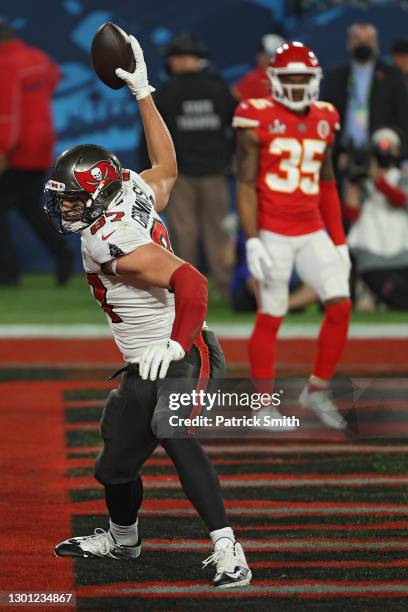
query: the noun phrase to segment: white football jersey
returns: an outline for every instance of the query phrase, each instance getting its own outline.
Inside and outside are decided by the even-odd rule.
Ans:
[[[83,264],[92,293],[105,312],[116,342],[126,362],[137,363],[146,347],[153,343],[170,338],[175,312],[174,295],[168,290],[136,280],[130,275],[116,276],[104,274],[101,270],[101,265],[114,259],[119,256],[130,253],[140,246],[155,242],[170,250],[171,248],[166,228],[154,208],[154,194],[152,190],[137,173],[129,171],[129,180],[123,181],[123,188],[113,200],[104,215],[87,228],[81,232],[81,245]]]

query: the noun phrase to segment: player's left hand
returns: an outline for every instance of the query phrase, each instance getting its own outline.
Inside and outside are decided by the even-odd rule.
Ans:
[[[272,265],[271,259],[264,245],[258,237],[251,237],[246,242],[246,254],[248,267],[251,274],[257,281],[264,281],[268,272]]]
[[[158,377],[161,379],[165,378],[171,361],[177,361],[183,359],[185,355],[185,352],[181,345],[175,340],[169,339],[169,340],[150,346],[144,351],[139,364],[139,370],[141,378],[145,380],[149,379],[154,382]]]
[[[349,275],[351,270],[352,265],[349,252],[348,246],[347,244],[343,244],[341,245],[337,245],[337,251],[347,272],[347,275]]]
[[[129,38],[136,64],[134,72],[130,73],[120,68],[116,69],[115,72],[117,76],[126,82],[131,92],[135,96],[137,100],[141,100],[156,90],[149,85],[147,73],[147,69],[142,49],[140,45],[134,36],[129,35]]]

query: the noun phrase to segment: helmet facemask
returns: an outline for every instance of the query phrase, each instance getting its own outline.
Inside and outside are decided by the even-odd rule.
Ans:
[[[300,111],[305,109],[314,101],[318,99],[319,95],[320,81],[322,77],[322,73],[320,68],[307,68],[303,65],[297,69],[293,66],[286,68],[275,68],[271,67],[266,71],[271,81],[272,93],[272,97],[279,102],[290,109],[296,111]],[[282,82],[282,77],[297,76],[300,75],[309,77],[306,83],[288,83]]]
[[[107,181],[101,180],[98,186],[92,194],[82,190],[65,190],[65,184],[49,180],[45,187],[45,197],[44,210],[48,218],[59,234],[75,233],[79,233],[88,227],[106,211],[112,198],[102,197],[102,193]],[[67,207],[64,211],[64,202],[78,202],[78,206]]]

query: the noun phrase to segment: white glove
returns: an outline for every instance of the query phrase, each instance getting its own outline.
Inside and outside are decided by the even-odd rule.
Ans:
[[[347,275],[349,275],[352,267],[348,246],[347,244],[344,244],[336,246],[337,251],[347,272]]]
[[[146,381],[149,377],[151,381],[156,381],[158,374],[160,379],[165,378],[171,361],[179,361],[185,356],[185,352],[181,345],[175,340],[170,339],[148,347],[144,352],[139,363],[139,372],[142,379]]]
[[[264,281],[269,269],[272,265],[272,261],[264,246],[259,238],[254,237],[246,240],[246,254],[248,267],[252,276],[259,281]]]
[[[148,82],[147,71],[142,49],[134,36],[129,35],[129,39],[135,60],[135,69],[133,73],[130,73],[120,68],[116,68],[115,72],[118,77],[125,81],[133,95],[135,95],[137,100],[141,100],[151,94],[150,93],[155,91],[155,88],[151,87]]]

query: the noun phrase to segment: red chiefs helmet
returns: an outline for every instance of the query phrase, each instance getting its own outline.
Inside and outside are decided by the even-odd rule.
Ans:
[[[284,105],[293,110],[302,110],[314,100],[318,99],[320,82],[322,75],[322,71],[317,58],[311,49],[299,42],[284,43],[277,51],[267,70],[268,75],[271,81],[272,91],[272,97]],[[281,83],[281,75],[297,74],[311,75],[308,84],[291,84]],[[303,98],[297,99],[302,89],[303,91]],[[293,95],[296,90],[296,96]]]

